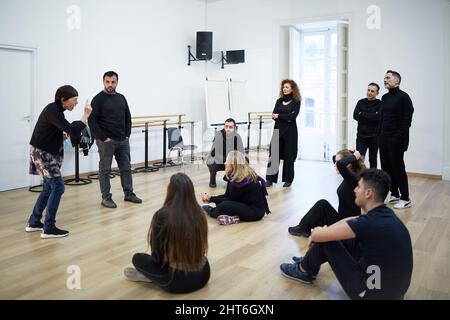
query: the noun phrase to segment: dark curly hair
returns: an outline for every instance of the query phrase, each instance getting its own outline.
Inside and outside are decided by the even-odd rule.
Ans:
[[[300,90],[297,84],[294,80],[288,79],[286,79],[281,82],[281,83],[279,95],[280,98],[284,96],[283,92],[282,88],[283,89],[284,84],[288,83],[291,87],[293,91],[292,90],[293,100],[296,101],[301,101],[301,95]]]

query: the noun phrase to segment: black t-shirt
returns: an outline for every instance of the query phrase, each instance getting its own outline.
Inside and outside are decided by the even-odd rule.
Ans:
[[[365,272],[369,266],[374,265],[380,267],[381,283],[381,287],[380,291],[374,289],[373,294],[383,296],[402,296],[407,290],[410,284],[411,277],[413,266],[413,257],[411,239],[407,228],[391,209],[384,205],[380,205],[367,213],[347,222],[350,227],[356,235],[355,240],[360,247],[361,257],[359,264]]]

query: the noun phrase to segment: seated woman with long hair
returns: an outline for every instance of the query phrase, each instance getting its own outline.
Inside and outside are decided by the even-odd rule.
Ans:
[[[333,157],[337,171],[344,179],[337,189],[337,193],[339,201],[338,211],[336,211],[327,200],[322,199],[316,202],[312,208],[307,212],[298,225],[288,228],[289,233],[295,236],[309,237],[312,229],[318,226],[331,225],[344,218],[352,216],[357,216],[361,214],[361,210],[355,203],[355,195],[354,190],[358,184],[358,176],[365,168],[364,159],[358,151],[351,151],[344,148]]]
[[[192,181],[185,173],[177,173],[171,177],[163,207],[154,214],[147,236],[147,240],[151,248],[151,255],[144,253],[136,253],[132,259],[133,267],[125,268],[124,273],[128,280],[135,281],[152,282],[169,292],[178,293],[188,293],[204,287],[210,278],[210,267],[206,257],[208,245],[208,231],[207,222],[202,209],[197,202]]]
[[[236,223],[240,221],[254,221],[261,220],[266,214],[270,213],[266,196],[268,195],[265,180],[258,176],[254,170],[249,165],[244,155],[238,151],[231,151],[228,155],[225,164],[225,170],[228,178],[228,182],[225,194],[217,196],[203,195],[202,199],[204,203],[216,203],[216,208],[205,204],[202,208],[212,217],[218,219],[220,224],[229,224]]]

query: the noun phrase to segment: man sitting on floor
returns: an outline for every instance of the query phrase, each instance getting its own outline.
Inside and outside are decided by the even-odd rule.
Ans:
[[[378,169],[368,169],[361,173],[355,192],[356,197],[355,202],[365,212],[361,216],[346,218],[330,226],[318,227],[313,230],[309,240],[309,249],[304,257],[293,257],[294,264],[284,263],[280,266],[282,274],[287,277],[305,283],[311,283],[317,275],[322,264],[328,262],[347,295],[352,299],[402,299],[410,284],[413,265],[413,258],[411,240],[408,230],[402,222],[391,209],[384,205],[384,201],[389,191],[390,185],[390,178],[388,174]]]

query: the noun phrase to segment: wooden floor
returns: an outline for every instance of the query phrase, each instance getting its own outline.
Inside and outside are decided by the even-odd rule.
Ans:
[[[280,183],[270,190],[269,202],[272,212],[261,221],[220,227],[214,219],[208,218],[209,232],[209,259],[212,269],[211,279],[206,287],[194,293],[183,295],[175,295],[164,292],[154,285],[128,282],[122,275],[123,268],[129,264],[133,253],[147,251],[146,233],[153,214],[162,204],[169,178],[172,174],[183,170],[193,179],[198,196],[202,192],[212,192],[218,194],[224,191],[225,184],[218,173],[218,187],[215,191],[208,188],[208,171],[206,165],[196,164],[184,167],[167,168],[155,173],[142,173],[133,175],[135,191],[145,202],[139,205],[124,203],[119,178],[111,179],[113,196],[118,205],[118,209],[101,208],[98,181],[86,186],[67,186],[56,218],[58,226],[70,230],[70,236],[66,238],[41,240],[38,233],[25,233],[24,228],[38,194],[23,189],[0,193],[0,299],[347,299],[329,266],[325,264],[316,282],[312,285],[306,285],[284,278],[279,271],[280,263],[290,261],[292,255],[301,255],[305,253],[307,240],[289,235],[286,228],[296,224],[315,201],[324,198],[337,205],[336,188],[340,181],[331,164],[315,162],[296,161],[296,180],[290,189],[282,188]],[[450,182],[420,178],[409,178],[413,208],[396,212],[406,224],[411,234],[414,248],[414,267],[412,283],[405,298],[410,299],[450,299]],[[81,289],[69,290],[65,284],[70,275],[66,272],[70,265],[80,266],[81,274]],[[264,175],[266,159],[253,154],[252,162],[259,173]]]

